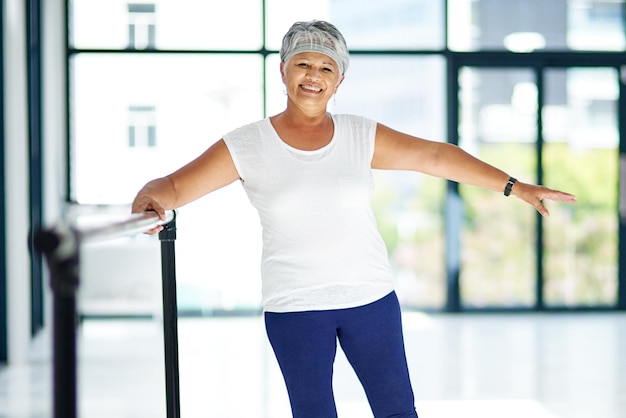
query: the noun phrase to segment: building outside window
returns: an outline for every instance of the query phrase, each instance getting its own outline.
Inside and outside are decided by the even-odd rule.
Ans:
[[[154,106],[130,106],[129,109],[128,146],[131,148],[140,148],[142,147],[153,148],[157,146],[156,130],[156,112]]]
[[[156,29],[155,4],[141,4],[133,3],[128,5],[128,35],[129,39],[128,46],[129,49],[154,49],[156,46]]]

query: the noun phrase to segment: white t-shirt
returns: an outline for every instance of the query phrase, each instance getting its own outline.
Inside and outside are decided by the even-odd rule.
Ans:
[[[305,151],[291,147],[281,140],[268,118],[242,127],[224,136],[225,141],[252,205],[258,210],[263,232],[262,277],[263,309],[268,312],[288,312],[350,308],[363,305],[380,299],[393,290],[393,281],[385,245],[379,233],[371,207],[371,194],[373,187],[371,164],[374,148],[376,122],[365,118],[349,115],[333,115],[334,135],[329,144],[319,150]]]

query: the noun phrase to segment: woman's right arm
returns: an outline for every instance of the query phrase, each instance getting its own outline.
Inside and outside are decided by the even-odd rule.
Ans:
[[[178,208],[204,195],[227,185],[240,178],[223,138],[214,144],[196,159],[169,175],[148,182],[137,194],[132,204],[132,213],[138,213],[146,211],[154,211],[158,213],[161,219],[165,219],[165,211]],[[158,232],[161,227],[154,231],[149,232]]]

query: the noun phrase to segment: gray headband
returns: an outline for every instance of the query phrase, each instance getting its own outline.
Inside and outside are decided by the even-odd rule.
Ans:
[[[286,62],[294,56],[300,53],[307,52],[312,52],[321,53],[328,56],[335,61],[340,70],[340,74],[343,75],[345,71],[344,67],[342,64],[336,51],[328,45],[315,43],[304,43],[297,46],[293,49],[287,54],[283,58],[283,62]]]

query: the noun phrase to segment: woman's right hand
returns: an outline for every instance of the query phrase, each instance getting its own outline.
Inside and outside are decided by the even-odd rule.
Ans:
[[[204,195],[227,185],[240,178],[224,140],[219,140],[196,159],[169,175],[149,181],[137,194],[132,204],[132,213],[140,213],[148,211],[153,211],[157,213],[161,220],[165,221],[165,210],[176,209]],[[164,229],[161,225],[151,230],[145,234],[154,234]]]
[[[133,202],[131,208],[131,213],[141,213],[151,211],[156,212],[161,220],[165,221],[165,211],[163,207],[154,199],[151,196],[144,194],[139,193],[136,197]],[[161,231],[165,228],[161,225],[143,233],[148,235],[152,235]]]

